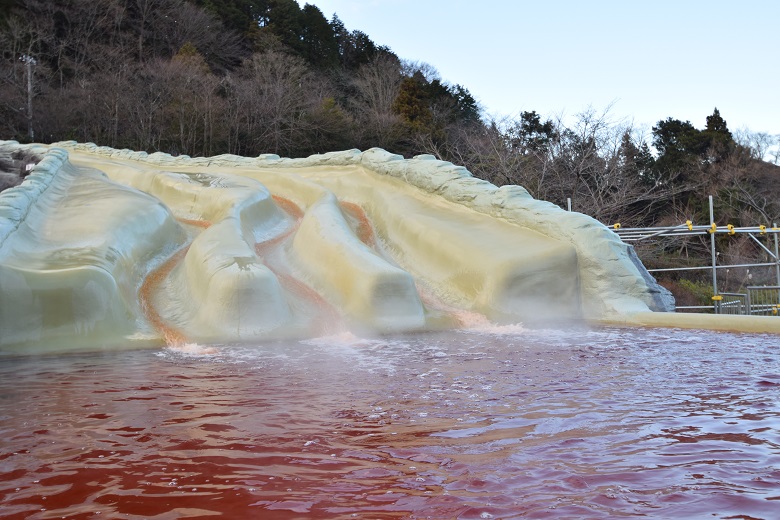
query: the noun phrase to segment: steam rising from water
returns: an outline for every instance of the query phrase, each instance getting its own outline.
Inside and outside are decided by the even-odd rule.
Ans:
[[[163,518],[214,515],[273,518],[549,518],[611,518],[623,516],[773,518],[780,495],[780,412],[780,345],[776,336],[666,330],[581,329],[545,330],[512,326],[444,333],[366,337],[347,332],[298,342],[270,341],[255,345],[188,345],[160,350],[36,358],[6,358],[0,368],[0,494],[2,515],[21,518],[90,517]]]

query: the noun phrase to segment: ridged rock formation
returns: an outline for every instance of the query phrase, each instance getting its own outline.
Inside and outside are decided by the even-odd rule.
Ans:
[[[572,320],[615,320],[642,312],[673,310],[672,296],[657,285],[629,248],[612,231],[586,215],[564,211],[552,204],[534,199],[520,186],[498,187],[472,177],[466,169],[424,155],[407,160],[379,149],[342,151],[293,160],[267,154],[256,158],[223,155],[204,159],[120,150],[75,142],[26,146],[0,141],[0,152],[24,148],[43,157],[22,184],[0,193],[0,350],[11,351],[120,347],[162,343],[250,341],[260,338],[321,335],[344,329],[389,332],[460,327],[479,319],[502,323]]]

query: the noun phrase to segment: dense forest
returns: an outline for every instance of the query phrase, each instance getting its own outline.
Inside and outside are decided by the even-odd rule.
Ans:
[[[532,111],[498,120],[487,118],[466,86],[447,83],[430,64],[406,61],[359,30],[347,28],[335,14],[329,21],[316,6],[285,0],[0,0],[0,138],[42,143],[71,140],[123,148],[196,156],[229,153],[250,156],[267,153],[296,157],[340,149],[380,147],[407,157],[425,153],[465,166],[476,176],[500,185],[517,183],[539,198],[586,213],[606,223],[621,222],[623,226],[679,224],[688,220],[708,225],[707,195],[715,195],[717,219],[739,226],[780,223],[778,136],[731,129],[716,107],[710,115],[703,114],[702,127],[670,117],[657,123],[647,132],[604,111],[587,108],[572,118],[548,117]],[[700,256],[708,251],[705,241],[668,239],[643,252],[645,263],[663,265],[669,257]],[[746,238],[726,238],[720,248],[735,262],[756,258],[762,252]]]

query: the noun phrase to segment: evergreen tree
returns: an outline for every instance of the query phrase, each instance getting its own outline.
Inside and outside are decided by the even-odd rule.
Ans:
[[[630,132],[627,131],[622,134],[620,146],[617,153],[618,165],[624,175],[628,177],[641,179],[643,183],[652,186],[656,184],[656,180],[653,174],[653,168],[655,161],[646,142],[642,142],[638,146],[632,137]]]
[[[298,4],[295,0],[267,0],[267,7],[264,12],[259,17],[259,22],[263,30],[273,35],[284,45],[288,47],[300,55],[303,51],[302,34],[303,36],[303,14]]]
[[[419,133],[430,131],[433,119],[429,104],[430,97],[429,93],[420,79],[416,77],[406,77],[401,82],[398,95],[392,104],[392,108],[395,113],[400,115],[413,133]]]
[[[659,122],[652,128],[653,138],[653,145],[658,152],[659,156],[655,164],[655,180],[659,181],[670,178],[681,172],[683,180],[688,177],[687,172],[699,159],[706,152],[707,146],[706,140],[700,131],[695,128],[689,121],[683,121],[669,117],[665,120]]]
[[[355,70],[368,63],[376,56],[378,49],[377,47],[367,34],[357,30],[349,32],[339,18],[335,14],[330,23],[336,39],[340,61],[343,68],[350,70]]]
[[[476,101],[467,88],[457,84],[448,89],[456,104],[456,112],[458,120],[469,123],[480,123],[480,110]]]
[[[731,137],[731,132],[728,130],[726,121],[722,118],[719,111],[716,106],[712,115],[706,117],[706,131],[723,134]]]
[[[659,122],[653,129],[653,144],[660,155],[655,164],[655,169],[658,179],[679,174],[682,181],[690,178],[689,172],[697,168],[701,169],[710,164],[722,161],[729,156],[736,147],[733,137],[719,111],[715,108],[713,114],[706,118],[706,126],[704,130],[698,130],[688,121],[683,122],[679,120],[671,118]]]
[[[302,56],[310,63],[316,67],[323,69],[333,68],[339,64],[339,47],[334,29],[324,16],[320,9],[313,5],[307,3],[302,10]]]
[[[706,144],[708,154],[706,158],[709,162],[718,162],[728,157],[736,148],[736,144],[727,126],[726,122],[721,116],[719,110],[715,108],[713,114],[706,118],[706,127],[702,134]]]
[[[536,111],[523,111],[520,117],[519,124],[514,125],[507,133],[508,141],[510,147],[522,154],[526,154],[541,151],[547,148],[552,139],[556,137],[555,126],[551,120],[542,122],[541,117]]]
[[[268,0],[194,0],[195,4],[206,9],[216,15],[222,21],[226,28],[233,30],[242,35],[250,34],[256,25],[262,13],[266,12],[268,7]]]

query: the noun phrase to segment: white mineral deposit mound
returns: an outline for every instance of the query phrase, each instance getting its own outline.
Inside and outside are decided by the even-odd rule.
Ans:
[[[97,348],[257,340],[278,337],[309,337],[353,331],[392,332],[467,327],[480,320],[493,324],[574,321],[637,321],[631,317],[673,309],[673,298],[655,283],[630,249],[609,229],[585,215],[564,211],[552,204],[533,199],[521,186],[500,187],[474,178],[465,169],[424,155],[407,160],[379,149],[337,152],[288,160],[276,156],[191,158],[114,149],[72,142],[26,146],[0,141],[0,152],[24,148],[43,157],[22,184],[0,193],[0,349],[7,352]]]

